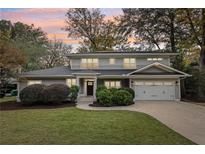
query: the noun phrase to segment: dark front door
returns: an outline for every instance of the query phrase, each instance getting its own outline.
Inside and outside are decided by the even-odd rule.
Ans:
[[[91,95],[92,97],[93,93],[93,86],[94,82],[92,81],[87,81],[87,95]]]

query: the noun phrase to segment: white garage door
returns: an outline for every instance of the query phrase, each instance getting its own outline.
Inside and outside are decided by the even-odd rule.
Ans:
[[[174,100],[175,98],[175,87],[174,82],[168,81],[144,81],[146,82],[140,81],[135,81],[133,87],[133,88],[135,92],[135,99],[138,100]]]

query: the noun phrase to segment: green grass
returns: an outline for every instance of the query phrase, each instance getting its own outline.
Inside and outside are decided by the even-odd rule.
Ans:
[[[194,143],[170,129],[152,117],[142,113],[126,111],[86,111],[71,107],[72,108],[49,109],[40,109],[8,111],[0,111],[0,144],[109,144],[178,144],[194,144]]]
[[[16,96],[12,96],[8,97],[7,96],[3,98],[0,98],[0,103],[12,101],[16,101]]]

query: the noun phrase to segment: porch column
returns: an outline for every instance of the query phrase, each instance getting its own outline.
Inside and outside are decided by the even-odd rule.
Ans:
[[[20,102],[20,96],[19,98],[20,90],[20,81],[18,81],[17,84],[17,92],[16,101],[19,102]]]
[[[96,99],[96,95],[97,83],[97,77],[95,77],[94,80],[94,92],[93,93],[94,99]]]
[[[179,97],[178,99],[180,102],[181,98],[181,89],[180,82],[181,84],[180,79],[179,77],[178,82],[178,89]]]
[[[80,80],[79,82],[80,79],[77,75],[76,78],[76,84],[80,89]],[[79,89],[78,96],[79,98],[80,92],[80,91]]]

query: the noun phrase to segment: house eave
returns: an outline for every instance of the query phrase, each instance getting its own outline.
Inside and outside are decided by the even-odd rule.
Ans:
[[[180,78],[185,76],[183,75],[130,75],[129,78],[141,78],[139,79],[144,78],[149,79],[153,79],[160,78],[158,79],[164,78],[162,79],[167,78],[165,79],[171,78],[169,79],[176,78]]]
[[[21,78],[42,78],[40,77],[45,78],[51,78],[64,77],[75,77],[72,75],[22,75],[18,77]]]
[[[116,52],[108,53],[110,52],[106,53],[107,52],[103,53],[99,53],[95,52],[96,53],[72,53],[67,55],[67,57],[104,57],[117,56],[121,57],[128,56],[140,56],[138,57],[143,56],[175,56],[179,54],[177,53],[173,53],[165,52],[167,53],[161,52],[155,52],[157,53],[151,52],[130,52],[132,53],[128,52]]]

